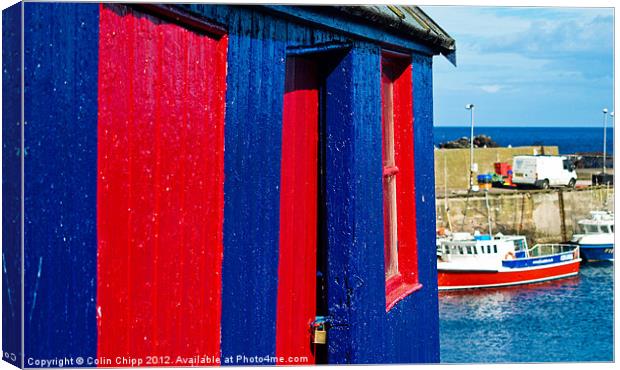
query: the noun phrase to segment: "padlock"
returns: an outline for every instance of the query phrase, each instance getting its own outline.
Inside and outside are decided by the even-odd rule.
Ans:
[[[315,344],[326,344],[327,334],[326,330],[325,329],[325,325],[321,323],[314,326],[313,335],[313,341],[311,341]]]

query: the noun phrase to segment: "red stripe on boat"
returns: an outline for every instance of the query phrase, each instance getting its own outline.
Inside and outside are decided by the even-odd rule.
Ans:
[[[530,282],[538,282],[577,274],[579,269],[579,260],[575,260],[568,263],[559,265],[555,264],[553,266],[515,271],[500,272],[494,271],[446,271],[438,270],[438,281],[439,289],[462,289],[482,287],[487,287],[522,284]]]

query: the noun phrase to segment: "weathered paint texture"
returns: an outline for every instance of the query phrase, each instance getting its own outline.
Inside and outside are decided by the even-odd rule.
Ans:
[[[285,358],[287,365],[289,356],[306,356],[312,364],[314,360],[314,347],[310,340],[310,325],[316,318],[317,250],[317,195],[319,111],[319,88],[318,73],[316,61],[301,57],[287,58],[282,125],[281,181],[280,194],[280,227],[276,331],[276,355]]]
[[[97,247],[96,223],[97,115],[98,19],[99,12],[96,4],[63,4],[25,3],[25,174],[25,272],[25,357],[40,358],[95,356],[97,336],[95,301],[96,297]]]
[[[20,366],[22,362],[21,350],[22,336],[22,302],[21,281],[22,277],[21,268],[22,259],[21,250],[21,188],[22,184],[21,175],[22,154],[21,149],[22,118],[21,113],[21,26],[22,4],[18,3],[2,12],[2,26],[3,30],[2,41],[2,81],[2,134],[3,138],[2,157],[2,221],[3,225],[2,242],[2,282],[3,286],[2,297],[2,352],[9,355],[2,358],[16,366]]]
[[[285,68],[285,42],[279,38],[286,34],[285,23],[280,21],[265,22],[265,15],[254,12],[240,10],[230,12],[228,22],[229,41],[226,110],[224,209],[224,253],[222,271],[222,333],[221,352],[223,357],[240,355],[248,358],[255,356],[275,355],[275,331],[277,291],[280,194],[281,129]],[[242,359],[238,364],[250,364]]]
[[[326,174],[318,180],[320,226],[317,265],[327,292],[316,308],[329,316],[326,362],[334,363],[437,362],[439,358],[438,319],[434,231],[431,52],[429,47],[346,17],[330,15],[328,8],[224,6],[195,4],[176,7],[225,29],[227,36],[208,36],[151,16],[93,4],[58,4],[26,3],[26,81],[25,243],[25,315],[27,356],[43,358],[105,354],[161,354],[165,351],[233,356],[233,365],[256,364],[252,357],[278,354],[277,335],[279,273],[293,266],[281,266],[281,206],[286,197],[281,175],[288,165],[283,164],[283,114],[287,57],[313,52],[323,68],[319,160]],[[412,56],[413,130],[410,141],[413,148],[418,280],[424,286],[387,310],[384,259],[381,130],[381,56],[384,49],[392,49]]]
[[[385,313],[385,297],[383,247],[381,129],[380,48],[361,43],[349,51],[340,61],[326,79],[327,100],[326,105],[326,174],[327,212],[328,223],[327,272],[328,309],[333,322],[329,334],[329,346],[328,361],[332,363],[383,363],[384,330],[380,329]]]
[[[195,355],[220,356],[220,339],[224,142],[224,115],[226,39],[201,34],[121,5],[101,6],[99,83],[98,253],[98,278],[97,315],[99,327],[98,355],[102,357],[130,356],[145,359],[149,356],[181,356],[188,359]],[[179,363],[163,362],[152,365],[183,365]]]

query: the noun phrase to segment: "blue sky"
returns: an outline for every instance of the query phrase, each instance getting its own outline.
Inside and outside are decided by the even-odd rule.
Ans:
[[[457,41],[457,67],[452,66],[443,56],[434,60],[434,99],[435,126],[469,126],[469,114],[463,107],[468,103],[476,104],[476,125],[493,126],[602,126],[602,107],[613,109],[613,8],[560,8],[422,6],[424,10]]]

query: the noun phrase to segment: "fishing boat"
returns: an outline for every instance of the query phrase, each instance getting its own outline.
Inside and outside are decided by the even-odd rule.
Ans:
[[[526,237],[517,235],[472,235],[468,233],[455,233],[443,239],[437,243],[438,290],[448,290],[496,287],[535,283],[578,275],[580,260],[579,245],[573,244],[538,244],[528,249]]]
[[[614,257],[614,214],[606,211],[592,211],[589,218],[578,221],[580,232],[579,234],[574,234],[571,242],[579,245],[582,257],[587,261],[613,261]]]

